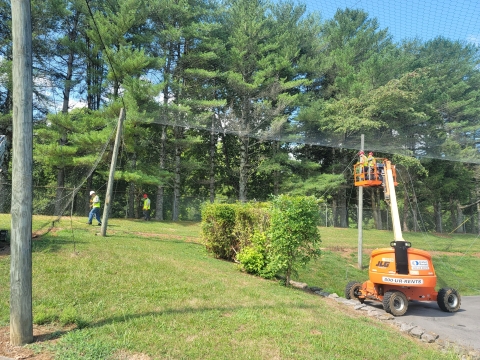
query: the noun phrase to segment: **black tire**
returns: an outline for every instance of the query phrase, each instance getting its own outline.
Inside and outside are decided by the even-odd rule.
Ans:
[[[383,299],[383,306],[385,311],[395,316],[401,316],[405,314],[408,308],[408,300],[406,296],[403,292],[396,290],[392,290],[386,292]]]
[[[364,301],[364,299],[360,299],[359,297],[361,288],[362,288],[362,284],[356,281],[351,281],[346,285],[345,292],[345,298],[348,299],[358,299],[362,304]]]
[[[441,310],[448,312],[456,312],[460,308],[461,302],[461,297],[457,290],[450,288],[441,288],[437,295],[437,303]]]

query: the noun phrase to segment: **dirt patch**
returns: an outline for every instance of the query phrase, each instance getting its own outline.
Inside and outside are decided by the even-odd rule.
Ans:
[[[0,327],[0,355],[8,358],[17,359],[49,360],[54,359],[53,354],[46,350],[36,354],[35,351],[26,346],[13,346],[10,342],[10,326]],[[58,341],[60,335],[72,330],[74,327],[64,327],[64,328],[49,326],[43,326],[33,325],[33,343],[41,343],[46,344],[50,343],[52,344]]]
[[[0,327],[0,356],[6,357],[12,359],[18,360],[22,359],[41,360],[53,360],[55,355],[47,350],[43,350],[37,353],[28,346],[12,346],[10,343],[10,329],[8,325],[7,327]],[[61,336],[75,329],[75,326],[60,327],[56,327],[52,325],[43,326],[33,325],[33,331],[34,339],[33,343],[41,344],[43,348],[47,348],[57,342]],[[140,353],[134,353],[123,350],[120,350],[114,354],[114,359],[125,360],[152,360],[148,355]]]
[[[143,232],[134,232],[135,235],[144,237],[161,239],[174,240],[178,240],[187,242],[192,243],[199,243],[200,245],[200,238],[196,237],[181,236],[172,234],[147,233]]]
[[[352,248],[348,248],[337,246],[332,246],[330,247],[323,248],[320,250],[325,251],[329,251],[333,252],[338,253],[344,258],[351,258],[351,254],[357,254],[357,249]],[[366,254],[370,255],[372,251],[372,249],[363,249],[363,253]]]

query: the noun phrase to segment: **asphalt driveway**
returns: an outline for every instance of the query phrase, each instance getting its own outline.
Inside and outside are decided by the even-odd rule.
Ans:
[[[464,346],[473,348],[480,352],[480,296],[462,296],[460,309],[454,313],[443,312],[438,306],[436,302],[426,302],[410,301],[408,307],[406,314],[397,318],[397,320],[415,325],[422,328],[426,331],[438,334],[441,339],[445,340],[449,340]],[[369,305],[381,308],[383,308],[380,303],[373,302],[369,302]]]

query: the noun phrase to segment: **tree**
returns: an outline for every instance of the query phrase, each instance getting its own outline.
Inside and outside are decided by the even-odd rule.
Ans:
[[[65,171],[64,187],[75,188],[97,162],[103,146],[108,140],[111,133],[111,128],[104,114],[83,109],[79,109],[67,114],[62,113],[48,115],[46,123],[37,123],[35,127],[34,160],[42,169],[43,179],[37,179],[37,184],[57,189],[55,178],[56,169],[61,168]],[[61,215],[70,199],[70,197],[63,196],[59,204],[57,214]],[[44,204],[36,203],[36,212],[44,213]],[[63,138],[67,139],[66,143],[58,140]],[[44,199],[51,198],[46,195]],[[107,168],[108,164],[103,164]]]
[[[262,0],[235,0],[228,3],[228,11],[225,15],[224,26],[228,36],[224,66],[225,92],[227,103],[227,110],[221,116],[231,129],[238,133],[240,143],[238,197],[240,201],[246,201],[248,179],[251,174],[253,164],[249,162],[249,152],[252,146],[251,138],[257,136],[262,138],[262,131],[271,134],[282,128],[288,117],[288,109],[293,108],[297,98],[293,91],[309,82],[305,79],[299,77],[298,69],[295,65],[303,55],[297,50],[302,48],[298,35],[304,8],[297,9],[290,4],[281,4],[269,14],[269,4]],[[281,25],[286,22],[290,25],[288,29]]]
[[[368,14],[360,10],[337,10],[333,19],[326,22],[322,32],[324,48],[321,54],[320,70],[321,74],[315,82],[316,86],[308,89],[306,96],[310,101],[304,102],[297,119],[307,139],[314,135],[313,141],[322,141],[333,145],[330,157],[335,158],[330,167],[323,167],[333,174],[342,174],[355,155],[341,147],[353,138],[360,139],[360,134],[373,132],[385,123],[380,119],[372,116],[373,111],[368,112],[373,97],[372,93],[386,84],[393,71],[386,71],[388,60],[394,59],[391,52],[395,49],[386,30],[380,30],[376,19],[369,19]],[[348,225],[347,199],[347,187],[338,185],[336,194],[331,201],[339,211],[339,216],[335,214],[336,224],[344,227]]]

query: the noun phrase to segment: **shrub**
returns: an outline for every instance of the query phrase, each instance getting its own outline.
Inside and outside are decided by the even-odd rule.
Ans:
[[[210,204],[210,203],[203,206],[202,211],[202,238],[205,244],[207,251],[211,252],[215,257],[227,260],[233,260],[235,256],[235,248],[238,248],[238,241],[235,237],[233,232],[235,224],[235,204]]]
[[[267,268],[264,274],[269,275],[281,273],[286,277],[286,285],[289,285],[290,281],[291,275],[296,272],[299,266],[305,266],[311,259],[316,257],[320,254],[319,245],[321,241],[317,225],[319,221],[319,211],[317,201],[314,197],[293,197],[286,195],[281,195],[273,199],[271,211],[271,225],[268,233],[269,241],[267,255]]]
[[[234,235],[238,241],[239,248],[235,250],[239,251],[251,245],[254,234],[264,232],[269,228],[270,218],[268,210],[268,204],[264,203],[244,203],[242,204],[237,204],[236,209],[235,220]]]
[[[266,248],[267,238],[265,233],[261,232],[255,232],[250,240],[250,245],[241,248],[240,252],[237,255],[237,259],[240,263],[240,267],[245,271],[251,274],[263,276],[263,272],[266,266]]]
[[[244,248],[250,246],[252,237],[255,232],[262,232],[268,227],[269,221],[269,217],[266,205],[261,203],[209,204],[204,205],[202,212],[202,236],[208,251],[214,254],[215,257],[233,261],[238,253]]]

